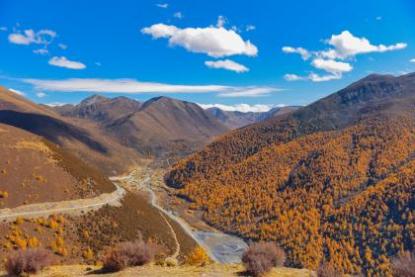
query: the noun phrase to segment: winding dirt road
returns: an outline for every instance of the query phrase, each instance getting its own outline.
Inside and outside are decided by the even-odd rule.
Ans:
[[[157,197],[151,185],[151,174],[147,172],[145,177],[140,179],[137,175],[137,171],[132,171],[129,175],[116,179],[118,180],[122,180],[136,187],[137,189],[146,190],[150,196],[150,204],[172,220],[178,223],[188,235],[194,239],[200,246],[204,248],[207,253],[212,260],[218,263],[240,263],[243,252],[247,248],[247,244],[240,238],[217,231],[218,232],[206,232],[197,230],[189,225],[185,220],[177,216],[171,211],[166,209],[158,204]]]
[[[0,209],[0,220],[13,221],[20,217],[27,218],[46,217],[55,214],[68,214],[75,215],[93,210],[96,210],[106,205],[115,206],[120,205],[120,201],[124,196],[126,192],[124,188],[114,183],[116,189],[113,193],[105,193],[93,198],[80,199],[55,202],[47,202],[25,205],[10,209],[8,208],[4,209]]]

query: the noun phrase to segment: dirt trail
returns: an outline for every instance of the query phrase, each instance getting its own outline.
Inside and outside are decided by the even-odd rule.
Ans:
[[[243,251],[247,248],[247,244],[241,239],[235,236],[232,236],[218,231],[214,232],[205,232],[194,229],[183,219],[177,216],[171,211],[166,209],[158,204],[157,197],[151,185],[151,171],[147,171],[144,178],[140,178],[139,171],[135,170],[128,175],[114,179],[115,180],[122,180],[127,182],[130,186],[132,185],[139,189],[147,191],[150,197],[150,204],[172,220],[178,223],[188,235],[194,239],[200,246],[204,248],[207,253],[212,260],[218,263],[240,263]]]
[[[180,251],[181,247],[175,231],[174,229],[163,213],[160,211],[159,210],[160,214],[165,221],[169,228],[175,241],[176,246],[176,250],[175,251],[170,257],[174,259],[177,259],[180,253]]]
[[[13,221],[18,217],[28,218],[45,217],[55,214],[67,214],[76,215],[93,210],[96,210],[106,205],[116,206],[120,206],[120,201],[124,196],[126,192],[123,188],[116,184],[115,183],[116,190],[111,193],[105,193],[93,198],[80,199],[55,202],[48,202],[25,205],[10,209],[8,208],[4,209],[0,209],[0,220]]]

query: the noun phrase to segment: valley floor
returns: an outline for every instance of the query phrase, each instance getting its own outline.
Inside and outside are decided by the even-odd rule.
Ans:
[[[36,275],[40,277],[53,277],[86,276],[124,277],[131,276],[154,277],[160,277],[164,276],[175,277],[188,277],[195,276],[216,277],[239,276],[249,276],[244,274],[242,265],[227,265],[213,264],[205,267],[184,266],[172,267],[164,267],[153,265],[149,265],[141,267],[129,268],[123,271],[117,273],[105,274],[93,273],[97,270],[92,267],[79,265],[63,266],[58,266],[49,268]],[[279,268],[275,268],[265,277],[303,277],[314,276],[314,273],[306,269]]]

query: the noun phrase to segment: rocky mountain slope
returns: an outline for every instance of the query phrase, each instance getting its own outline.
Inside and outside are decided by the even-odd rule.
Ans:
[[[214,137],[223,133],[229,129],[208,113],[195,104],[166,97],[159,97],[153,98],[143,103],[124,97],[119,97],[111,99],[100,96],[93,96],[86,99],[76,106],[66,106],[55,108],[59,113],[67,118],[82,118],[99,125],[102,132],[113,139],[146,157],[165,157],[171,155],[185,155],[204,145]]]
[[[285,248],[290,265],[315,269],[322,261],[326,261],[346,273],[389,274],[391,259],[401,251],[412,250],[415,243],[414,213],[415,177],[415,109],[415,73],[397,77],[386,75],[371,75],[327,97],[294,112],[236,130],[215,141],[203,150],[179,162],[166,177],[167,184],[178,189],[178,195],[194,202],[193,206],[201,210],[206,221],[223,230],[254,240],[275,240]]]

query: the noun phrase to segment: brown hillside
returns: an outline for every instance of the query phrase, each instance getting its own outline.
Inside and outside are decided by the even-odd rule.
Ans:
[[[22,129],[46,139],[65,148],[86,162],[102,169],[105,174],[110,176],[124,171],[142,159],[136,152],[120,144],[115,140],[105,135],[97,124],[87,120],[74,118],[64,117],[60,115],[52,109],[41,105],[38,105],[20,96],[5,89],[0,89],[0,123]]]
[[[371,75],[338,92],[293,113],[237,130],[211,144],[202,151],[178,163],[166,177],[168,184],[180,189],[179,194],[195,202],[194,206],[202,210],[204,219],[223,230],[256,240],[276,240],[286,249],[290,265],[315,269],[324,259],[346,273],[385,274],[390,273],[390,258],[405,250],[413,250],[415,239],[414,217],[415,163],[413,152],[415,145],[415,74],[398,77]]]
[[[227,128],[197,105],[192,103],[173,99],[166,97],[158,97],[146,101],[137,112],[121,118],[106,126],[106,129],[123,144],[128,145],[143,154],[151,154],[157,156],[161,156],[172,153],[177,154],[185,154],[203,145],[216,136],[226,131]]]
[[[72,199],[76,199],[95,196],[105,192],[111,192],[116,188],[106,179],[58,147],[43,139],[30,133],[8,125],[0,124],[0,152],[2,158],[0,164],[0,195],[0,208],[10,208],[26,204],[46,202],[53,202]]]

